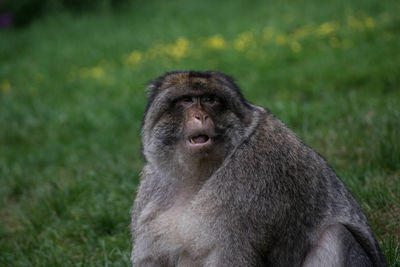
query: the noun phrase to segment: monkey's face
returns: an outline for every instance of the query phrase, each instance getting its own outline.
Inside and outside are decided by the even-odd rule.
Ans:
[[[220,162],[225,155],[226,150],[224,144],[229,138],[224,136],[224,130],[223,118],[226,111],[225,105],[221,99],[215,95],[201,92],[186,91],[185,93],[176,95],[167,100],[166,110],[160,116],[151,131],[151,140],[145,148],[147,152],[152,151],[152,156],[159,159],[158,162],[167,162],[176,166],[176,163],[190,165],[212,161],[216,161]]]
[[[209,94],[192,94],[190,95],[183,95],[173,100],[172,107],[174,113],[175,113],[174,117],[176,118],[180,117],[181,123],[183,125],[178,143],[177,142],[178,148],[184,155],[195,157],[202,157],[221,152],[218,150],[223,150],[223,137],[220,132],[217,130],[215,122],[217,117],[220,116],[224,109],[224,106],[222,102],[217,96]]]
[[[246,113],[242,109],[249,109],[239,91],[235,91],[234,85],[225,80],[223,76],[213,73],[207,76],[198,77],[188,72],[179,72],[162,77],[150,85],[150,97],[144,120],[142,131],[143,139],[143,152],[147,160],[167,169],[176,168],[182,169],[183,165],[187,170],[199,168],[212,169],[220,164],[232,148],[236,146],[246,126]]]

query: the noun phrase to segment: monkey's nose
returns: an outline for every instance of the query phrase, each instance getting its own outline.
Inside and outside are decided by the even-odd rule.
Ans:
[[[206,115],[196,115],[194,116],[196,120],[201,121],[199,122],[204,123],[208,118],[208,116]]]

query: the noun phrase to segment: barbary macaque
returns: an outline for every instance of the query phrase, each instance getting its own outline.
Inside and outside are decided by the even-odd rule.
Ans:
[[[259,266],[386,266],[385,259],[362,211],[360,206],[332,169],[321,156],[305,144],[267,109],[252,104],[245,100],[238,87],[228,75],[213,71],[177,71],[164,74],[149,84],[149,96],[142,127],[142,146],[145,164],[132,213],[132,227],[133,241],[132,262],[134,266],[205,266],[210,267]]]

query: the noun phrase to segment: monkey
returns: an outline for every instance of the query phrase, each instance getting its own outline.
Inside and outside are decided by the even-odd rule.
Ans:
[[[132,211],[131,227],[133,242],[131,258],[133,266],[186,266],[190,267],[269,266],[386,266],[385,259],[361,207],[322,156],[306,145],[286,126],[267,109],[252,104],[246,100],[231,76],[215,71],[173,71],[164,74],[148,84],[148,99],[141,128],[142,152],[145,161]]]

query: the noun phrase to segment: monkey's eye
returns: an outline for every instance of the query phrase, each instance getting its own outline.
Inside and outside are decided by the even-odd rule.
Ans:
[[[180,102],[188,104],[193,102],[193,101],[192,97],[188,96],[183,96],[180,100]]]
[[[191,105],[193,102],[194,101],[192,97],[190,96],[183,96],[174,101],[174,104],[177,105],[185,107]]]
[[[214,105],[218,103],[218,99],[216,97],[212,96],[204,96],[202,97],[201,98],[201,103],[209,105]]]

